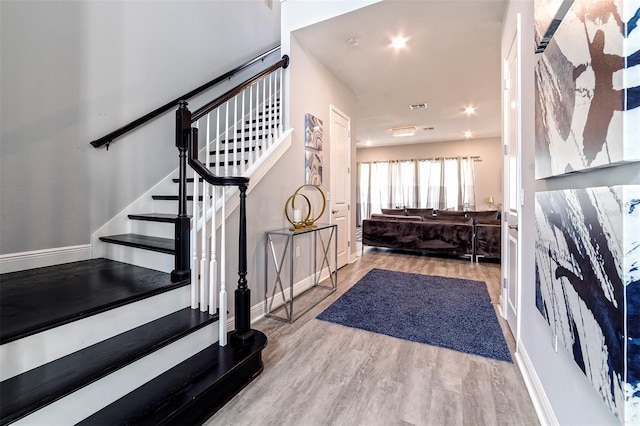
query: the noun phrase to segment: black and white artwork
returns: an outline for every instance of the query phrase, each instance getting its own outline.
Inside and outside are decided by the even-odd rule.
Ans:
[[[618,1],[610,0],[595,1],[575,0],[543,53],[539,55],[535,71],[536,102],[535,106],[536,162],[536,179],[640,160],[640,148],[638,126],[640,122],[640,29],[638,25],[640,17],[640,2],[633,0]]]
[[[562,190],[536,193],[535,213],[537,235],[535,252],[536,306],[550,325],[560,351],[564,348],[570,352],[577,365],[584,373],[606,404],[623,425],[640,425],[640,185],[622,185],[620,186]]]
[[[543,52],[572,4],[574,0],[534,0],[534,20],[535,26],[534,30],[536,53]]]

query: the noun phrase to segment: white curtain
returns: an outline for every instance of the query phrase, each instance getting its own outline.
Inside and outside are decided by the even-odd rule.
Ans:
[[[475,172],[474,159],[470,157],[465,157],[460,159],[460,199],[462,208],[468,207],[469,210],[475,210],[476,203],[475,196]]]
[[[475,208],[475,180],[474,159],[470,157],[394,161],[368,162],[358,163],[358,223],[376,213],[380,213],[382,208],[409,207],[431,208],[442,210],[461,210],[467,207],[471,209]]]

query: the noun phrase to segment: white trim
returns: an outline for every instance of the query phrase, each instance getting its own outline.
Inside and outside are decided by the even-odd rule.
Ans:
[[[5,273],[55,265],[91,259],[91,244],[80,245],[54,248],[1,255],[0,256],[0,273]]]
[[[559,424],[549,400],[538,377],[531,361],[523,345],[519,344],[518,350],[515,354],[516,362],[519,368],[539,419],[541,425],[558,426]]]
[[[262,300],[251,307],[250,316],[252,324],[265,317],[266,310],[265,301]],[[313,287],[314,277],[313,275],[299,281],[298,283],[294,284],[294,297]],[[325,267],[321,272],[319,283],[330,277],[329,276],[329,270]],[[234,323],[235,317],[232,317],[227,320],[228,329],[233,330],[235,326]],[[274,302],[274,307],[278,307],[282,305],[282,300],[281,296],[279,296]],[[268,299],[266,303],[270,303],[272,299]],[[288,296],[289,292],[287,290],[285,296]]]

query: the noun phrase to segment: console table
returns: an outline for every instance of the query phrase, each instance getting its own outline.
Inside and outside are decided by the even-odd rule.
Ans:
[[[265,316],[291,323],[314,307],[337,289],[337,224],[317,224],[313,227],[296,230],[292,230],[288,228],[266,232],[265,253]],[[313,265],[313,285],[308,289],[294,296],[294,282],[295,260],[298,253],[294,253],[296,240],[304,235],[309,238],[313,257],[312,261]],[[326,294],[310,306],[306,307],[303,311],[294,315],[294,298],[313,289],[326,290]],[[320,285],[320,277],[325,265],[329,271],[330,285]],[[275,278],[270,289],[269,270],[270,259],[272,260],[275,273]],[[288,280],[283,276],[283,267],[288,256],[289,263],[289,275]],[[273,313],[280,309],[284,310],[285,316],[279,316]],[[330,251],[333,241],[333,269],[332,269]],[[320,248],[321,260],[318,269],[318,248]],[[275,310],[273,300],[277,300]],[[280,253],[276,248],[280,247]],[[286,285],[283,281],[289,281]]]

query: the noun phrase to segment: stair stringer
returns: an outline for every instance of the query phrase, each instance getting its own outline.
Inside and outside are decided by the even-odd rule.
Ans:
[[[133,224],[127,215],[145,212],[166,213],[172,213],[168,211],[162,211],[164,206],[172,205],[174,213],[177,209],[176,203],[153,201],[152,195],[160,193],[170,193],[175,192],[176,185],[172,180],[179,170],[175,169],[158,183],[125,208],[109,221],[95,231],[91,236],[92,258],[104,257],[105,258],[165,272],[171,272],[174,267],[174,257],[171,255],[133,248],[105,243],[99,240],[100,236],[119,234],[132,232]],[[291,146],[293,129],[288,129],[266,149],[264,155],[248,168],[244,175],[251,179],[248,192],[256,185]],[[235,196],[237,189],[227,191],[226,214],[227,218],[239,205],[239,198]],[[220,223],[219,201],[217,204],[217,223]],[[173,226],[167,225],[168,230],[173,236]],[[210,221],[211,213],[207,217]],[[202,228],[201,222],[198,228]]]

